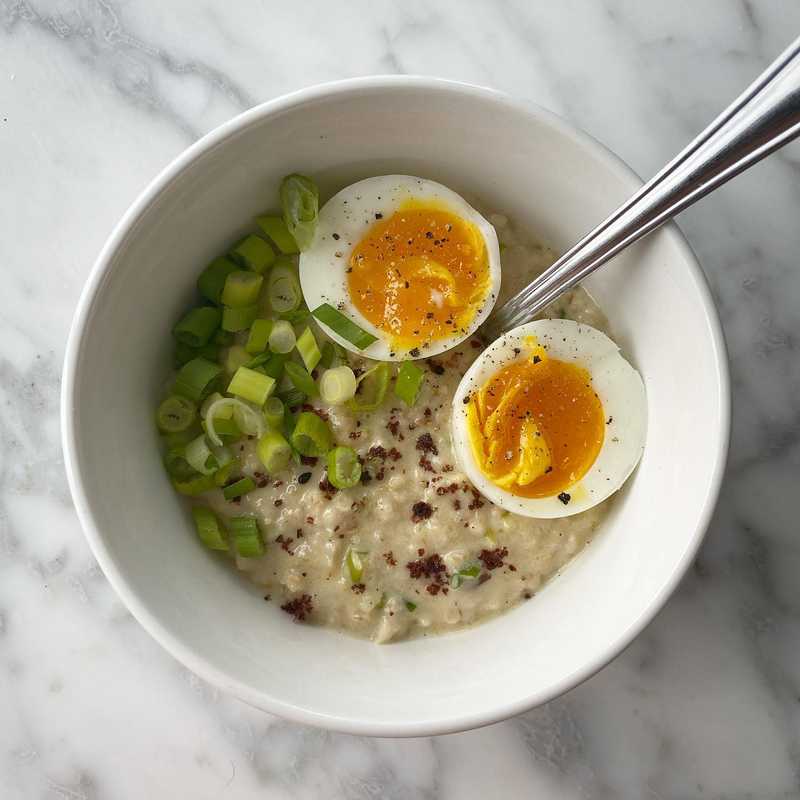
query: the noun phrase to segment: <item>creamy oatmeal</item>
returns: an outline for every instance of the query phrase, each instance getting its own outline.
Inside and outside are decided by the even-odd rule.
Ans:
[[[389,392],[381,409],[360,415],[313,400],[313,408],[329,422],[336,442],[353,447],[364,461],[361,484],[338,492],[326,479],[323,460],[309,459],[273,478],[265,475],[252,441],[235,445],[245,473],[254,477],[259,488],[230,503],[216,490],[203,499],[222,515],[256,515],[266,542],[266,553],[258,558],[235,557],[238,568],[263,588],[266,599],[301,621],[342,629],[381,642],[451,630],[480,622],[529,598],[588,543],[605,513],[607,502],[573,517],[550,520],[531,519],[506,512],[485,499],[466,480],[455,463],[450,441],[451,401],[459,381],[484,345],[475,337],[455,349],[423,362],[427,379],[415,404],[409,410]],[[503,288],[500,303],[555,260],[554,253],[517,232],[503,216],[492,216],[502,248]],[[544,316],[567,317],[607,332],[607,321],[582,289],[563,296]],[[350,365],[363,369],[370,364],[351,355]]]

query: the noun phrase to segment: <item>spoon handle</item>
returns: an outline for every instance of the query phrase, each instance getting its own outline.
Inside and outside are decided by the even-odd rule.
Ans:
[[[634,195],[576,244],[543,273],[491,315],[483,329],[490,338],[494,338],[530,319],[547,305],[618,253],[739,173],[800,135],[800,38],[798,38],[727,108],[698,136]]]

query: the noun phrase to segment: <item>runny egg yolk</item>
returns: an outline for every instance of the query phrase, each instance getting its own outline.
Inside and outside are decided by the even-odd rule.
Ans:
[[[491,287],[487,249],[482,234],[473,223],[458,216],[444,206],[418,201],[409,201],[388,218],[378,220],[355,246],[350,256],[347,275],[349,294],[355,306],[366,319],[390,337],[393,346],[399,349],[423,348],[426,343],[452,336],[464,330],[473,320]]]
[[[538,498],[558,495],[579,481],[595,461],[603,443],[605,428],[603,407],[593,388],[589,372],[574,363],[548,358],[544,350],[537,346],[530,357],[509,364],[492,376],[485,385],[471,395],[468,410],[468,426],[473,454],[482,472],[495,484],[518,496]]]

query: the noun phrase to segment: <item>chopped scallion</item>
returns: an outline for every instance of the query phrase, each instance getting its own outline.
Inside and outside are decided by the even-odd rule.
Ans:
[[[355,396],[349,402],[349,407],[355,411],[372,411],[378,408],[384,400],[388,387],[390,372],[388,363],[383,362],[378,364],[360,376]]]
[[[354,372],[349,366],[342,365],[325,371],[320,379],[319,388],[323,401],[335,405],[342,404],[352,399],[356,393],[357,382]]]
[[[174,393],[188,398],[197,404],[201,402],[215,387],[222,372],[221,366],[203,358],[195,358],[188,362],[178,371],[173,388]]]
[[[247,341],[245,345],[245,349],[249,354],[254,355],[262,353],[267,349],[270,335],[274,322],[269,319],[256,319],[251,325]]]
[[[268,360],[264,363],[263,368],[265,373],[276,380],[276,381],[281,379],[283,375],[285,365],[287,358],[287,354],[277,353],[273,353]]]
[[[191,400],[183,396],[175,395],[169,395],[159,406],[156,417],[157,427],[164,433],[177,433],[188,429],[197,418],[197,405]]]
[[[267,399],[263,411],[265,420],[270,428],[277,431],[282,425],[285,409],[283,401],[278,396],[272,396]]]
[[[185,458],[195,471],[203,475],[212,475],[220,466],[207,443],[205,435],[201,435],[185,446]]]
[[[310,372],[316,367],[320,360],[321,354],[315,338],[310,328],[306,327],[296,341],[296,346],[306,368]]]
[[[173,328],[173,336],[179,342],[194,348],[201,348],[209,342],[221,323],[221,314],[218,308],[207,306],[191,309]]]
[[[395,384],[394,391],[395,395],[409,407],[413,406],[417,398],[422,385],[424,381],[424,371],[411,361],[404,361],[401,365],[397,374]]]
[[[217,488],[212,476],[198,474],[194,476],[186,479],[177,479],[173,478],[172,484],[176,491],[183,495],[192,496],[197,496]]]
[[[368,554],[364,551],[356,551],[350,547],[345,558],[345,562],[350,579],[353,584],[360,583],[363,577],[364,569],[363,557]]]
[[[231,251],[231,255],[234,260],[256,273],[261,274],[275,262],[275,254],[270,244],[261,237],[252,234],[247,236]]]
[[[295,362],[287,361],[284,367],[285,371],[295,388],[310,397],[316,396],[318,392],[317,386],[313,378],[307,370]]]
[[[163,461],[167,472],[173,479],[185,481],[197,476],[198,475],[185,458],[185,446],[171,447],[165,454]]]
[[[233,517],[228,520],[228,528],[238,555],[247,558],[255,558],[264,554],[265,549],[257,521],[254,517]]]
[[[292,174],[285,177],[281,183],[280,194],[284,222],[300,250],[304,251],[310,247],[314,237],[318,218],[319,192],[313,181],[308,177],[298,174]]]
[[[249,368],[242,366],[235,373],[227,389],[228,393],[238,396],[259,406],[263,405],[267,398],[274,389],[276,382],[273,378]]]
[[[234,344],[226,351],[223,363],[225,373],[230,379],[240,367],[247,365],[252,357],[242,345]]]
[[[277,216],[264,215],[256,218],[255,222],[261,229],[274,243],[283,254],[294,254],[298,253],[297,243],[292,235],[283,219]]]
[[[291,436],[292,446],[302,455],[313,457],[323,456],[332,448],[333,438],[330,426],[316,414],[306,411],[299,414]]]
[[[221,298],[223,305],[233,308],[241,308],[254,305],[257,303],[264,277],[252,271],[238,270],[227,276]]]
[[[280,314],[296,311],[302,304],[302,292],[296,270],[291,265],[279,262],[271,269],[267,282],[267,296],[270,306],[275,313]]]
[[[228,551],[228,546],[216,515],[207,507],[196,506],[192,508],[192,514],[198,536],[205,546],[213,550]]]
[[[287,321],[294,326],[298,326],[307,321],[310,316],[310,311],[304,306],[302,306],[294,311],[290,311],[279,314],[279,318]]]
[[[223,257],[219,257],[212,262],[200,275],[197,282],[197,286],[201,294],[208,300],[218,305],[220,304],[222,292],[228,275],[237,270],[237,266],[227,258]]]
[[[411,601],[405,601],[405,606],[408,611],[411,612],[415,611],[417,607],[417,604]]]
[[[246,476],[231,484],[223,488],[223,495],[226,500],[230,501],[242,496],[250,492],[257,487],[252,477]]]
[[[241,307],[226,307],[223,309],[222,328],[227,331],[234,333],[246,330],[250,327],[257,317],[259,312],[258,305],[254,305]]]
[[[281,433],[276,430],[270,430],[262,436],[257,445],[257,454],[267,472],[272,475],[286,468],[292,456],[292,448]]]
[[[312,311],[313,316],[337,334],[351,343],[361,350],[366,348],[378,340],[375,336],[363,329],[339,311],[329,304],[325,303]]]
[[[296,335],[290,323],[284,320],[277,320],[274,324],[269,336],[269,347],[272,352],[282,354],[288,354],[295,347],[296,341]]]
[[[213,479],[217,487],[222,487],[226,485],[239,467],[239,463],[235,460],[233,460],[219,469],[214,474]]]
[[[306,401],[307,397],[303,392],[296,389],[292,389],[282,393],[280,396],[287,410],[298,408]]]
[[[360,481],[362,470],[357,453],[351,447],[339,446],[332,449],[327,455],[327,466],[328,478],[332,485],[338,489],[347,489],[353,487]]]

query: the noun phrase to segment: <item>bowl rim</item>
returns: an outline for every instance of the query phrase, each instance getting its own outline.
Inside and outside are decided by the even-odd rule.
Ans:
[[[110,554],[96,520],[83,482],[74,399],[87,325],[91,319],[98,294],[117,251],[149,207],[196,159],[258,120],[307,103],[344,94],[408,88],[483,98],[539,120],[588,151],[629,187],[632,195],[643,182],[621,158],[592,136],[543,107],[490,88],[457,81],[418,75],[376,75],[326,82],[288,93],[256,106],[223,123],[180,153],[146,186],[112,230],[93,265],[79,299],[67,341],[63,368],[60,410],[65,469],[78,518],[92,552],[110,583],[133,616],[171,655],[204,680],[258,708],[291,721],[349,734],[392,737],[416,737],[458,732],[488,725],[517,715],[556,698],[591,677],[619,655],[656,616],[688,570],[702,542],[715,509],[725,471],[729,446],[731,403],[727,352],[719,316],[706,278],[688,242],[674,223],[665,224],[659,235],[669,237],[685,261],[701,301],[717,368],[720,416],[719,437],[709,488],[701,507],[697,525],[680,560],[669,579],[652,598],[638,618],[579,670],[566,675],[546,691],[534,691],[488,711],[455,714],[436,720],[420,722],[365,721],[354,717],[334,716],[286,702],[232,678],[163,627],[157,615],[127,581]]]

